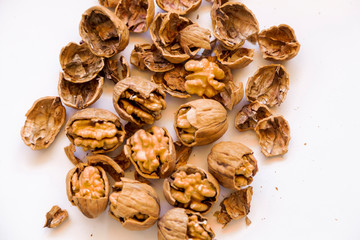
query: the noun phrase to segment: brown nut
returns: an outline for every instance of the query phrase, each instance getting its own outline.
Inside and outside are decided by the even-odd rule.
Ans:
[[[120,0],[117,5],[115,11],[116,16],[125,23],[129,31],[139,33],[146,32],[150,25],[153,19],[155,12],[154,0]]]
[[[143,177],[155,179],[168,177],[174,170],[176,162],[176,154],[174,145],[171,137],[166,128],[162,128],[154,126],[146,131],[143,129],[138,130],[135,134],[128,139],[124,148],[125,153],[135,167],[137,172]]]
[[[110,58],[105,59],[105,65],[102,73],[106,79],[111,80],[116,84],[118,82],[128,77],[130,77],[130,68],[128,63],[125,57],[120,55],[119,59],[114,58],[108,59]]]
[[[46,221],[44,227],[53,228],[57,227],[58,226],[68,218],[68,212],[64,209],[63,211],[60,207],[56,205],[51,208],[51,209],[46,215]]]
[[[272,27],[261,31],[258,36],[258,41],[259,47],[263,55],[263,58],[269,60],[276,60],[280,61],[284,60],[288,60],[296,56],[300,49],[300,45],[296,38],[294,30],[289,26],[284,24],[280,24],[282,25]]]
[[[59,97],[44,97],[35,101],[32,106],[25,115],[26,119],[25,123],[21,130],[21,136],[24,143],[32,149],[35,150],[45,149],[49,147],[52,143],[62,127],[64,125],[66,117],[66,111],[61,102]]]
[[[199,25],[192,22],[189,18],[182,17],[175,13],[171,12],[169,13],[160,13],[156,15],[154,20],[150,27],[150,31],[151,37],[155,45],[161,52],[165,59],[166,59],[172,63],[180,63],[195,55],[201,48],[210,49],[210,36],[211,34],[209,30],[199,27]]]
[[[114,114],[108,110],[91,108],[87,108],[77,112],[69,119],[66,125],[65,130],[66,135],[75,146],[82,147],[84,151],[89,150],[94,153],[101,153],[113,151],[124,141],[125,132],[119,118]]]
[[[175,115],[174,127],[177,135],[182,144],[189,147],[196,146],[205,145],[215,141],[221,137],[226,131],[228,127],[228,122],[226,109],[218,102],[214,100],[208,99],[200,99],[198,100],[191,101],[180,106]]]
[[[79,28],[81,37],[83,41],[89,45],[90,49],[95,55],[108,58],[113,56],[123,50],[128,45],[129,39],[129,32],[125,24],[110,10],[104,7],[100,6],[94,6],[85,11],[82,17]]]
[[[174,64],[171,63],[162,56],[161,51],[156,48],[154,44],[135,44],[134,47],[133,51],[131,53],[130,62],[134,65],[141,70],[149,70],[155,72],[166,72],[174,68]]]
[[[159,217],[160,213],[160,202],[155,190],[147,184],[139,182],[138,181],[122,177],[120,182],[116,182],[113,187],[113,191],[110,196],[110,207],[109,212],[110,216],[120,222],[122,226],[130,230],[143,230],[148,228],[155,224]]]
[[[99,0],[99,4],[105,7],[111,8],[115,8],[120,0]]]
[[[262,152],[265,156],[270,157],[280,155],[287,153],[290,139],[290,128],[288,123],[283,116],[270,116],[259,121],[255,129],[256,133],[258,137]]]
[[[97,166],[91,166],[87,164],[80,163],[74,168],[69,171],[66,178],[66,187],[68,199],[73,205],[78,207],[81,212],[88,218],[94,218],[101,214],[106,209],[108,201],[109,193],[109,186],[108,179],[105,172],[101,167]]]
[[[104,78],[102,77],[97,77],[94,79],[87,82],[81,83],[74,83],[66,80],[63,73],[60,73],[59,76],[58,88],[58,92],[62,102],[67,106],[77,109],[82,109],[86,108],[98,100],[102,94],[103,90]]]
[[[233,50],[229,50],[222,46],[222,44],[218,44],[214,52],[217,57],[218,61],[222,64],[231,68],[232,69],[239,68],[243,68],[249,65],[253,60],[254,53],[254,49],[240,48]]]
[[[214,3],[211,14],[214,29],[213,34],[224,46],[230,50],[234,50],[237,49],[243,45],[245,40],[255,41],[257,35],[259,31],[259,25],[257,20],[254,14],[243,4],[239,2],[228,2],[222,5],[218,4],[222,1],[218,1]]]
[[[219,185],[215,178],[211,174],[204,170],[200,168],[188,164],[177,169],[170,177],[166,178],[163,184],[163,189],[166,200],[172,205],[176,207],[180,207],[198,212],[204,214],[208,212],[217,200],[220,192]]]
[[[252,150],[240,143],[227,141],[229,142],[222,142],[215,144],[212,148],[210,153],[207,158],[208,162],[208,167],[209,171],[219,182],[219,183],[225,187],[236,190],[240,190],[242,186],[243,187],[251,183],[258,169],[256,159],[254,158]]]
[[[257,101],[270,107],[279,106],[285,100],[289,87],[289,76],[284,66],[280,64],[273,64],[259,68],[253,76],[249,78],[246,85],[245,92],[246,97],[249,102]]]
[[[259,121],[272,115],[271,111],[266,105],[262,104],[257,101],[256,101],[243,106],[243,107],[237,114],[235,118],[235,126],[237,130],[242,131],[250,130],[254,130],[254,129]]]
[[[68,81],[75,83],[82,83],[87,82],[95,78],[99,72],[103,69],[104,65],[104,58],[100,57],[93,54],[86,43],[78,44],[70,42],[67,46],[63,47],[60,53],[60,63],[62,68],[64,72],[64,78]]]
[[[158,222],[158,240],[181,240],[196,239],[209,240],[214,239],[215,235],[210,226],[208,222],[207,218],[203,217],[200,213],[195,212],[181,208],[173,208],[165,213],[162,217]]]
[[[199,8],[199,7],[201,4],[201,0],[174,0],[176,1],[170,0],[156,0],[157,5],[162,9],[167,12],[174,12],[180,15],[184,15],[194,11]]]
[[[113,104],[116,111],[122,119],[132,122],[138,125],[153,124],[155,120],[159,120],[161,117],[161,111],[166,108],[165,93],[160,89],[158,85],[150,81],[140,77],[129,77],[116,84],[114,88],[113,97]]]
[[[225,227],[230,221],[247,217],[250,211],[250,206],[253,193],[253,189],[250,185],[249,187],[237,191],[232,193],[227,197],[220,203],[221,209],[220,211],[215,212],[215,216],[217,217],[217,221]]]

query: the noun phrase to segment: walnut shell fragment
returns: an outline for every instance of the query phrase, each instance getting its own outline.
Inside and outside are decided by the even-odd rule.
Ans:
[[[140,126],[148,124],[153,124],[155,120],[159,120],[161,117],[161,111],[166,108],[166,104],[165,100],[166,94],[160,89],[158,85],[152,82],[141,77],[129,77],[117,83],[114,88],[113,95],[113,104],[116,111],[122,119],[132,122]]]
[[[240,48],[244,44],[245,40],[254,41],[256,38],[259,31],[259,25],[257,20],[254,14],[243,4],[239,2],[228,2],[222,5],[215,2],[212,9],[211,16],[214,30],[213,31],[214,36],[227,48],[230,50],[234,50]]]
[[[55,205],[55,207],[54,205],[48,213],[47,211],[46,217],[46,221],[44,227],[53,228],[57,227],[58,226],[68,218],[68,212],[64,209],[63,211],[59,206]]]
[[[235,125],[236,129],[240,131],[240,132],[248,130],[254,130],[254,129],[259,121],[272,115],[271,111],[266,105],[262,104],[257,101],[256,101],[243,106],[243,107],[237,114],[235,118]]]
[[[249,78],[246,85],[245,92],[246,97],[249,102],[257,101],[270,107],[279,106],[285,100],[289,87],[289,76],[284,66],[280,64],[274,64],[265,66],[259,68],[254,75]]]
[[[122,178],[120,177],[124,177],[124,171],[118,163],[108,156],[100,154],[94,154],[96,155],[91,155],[86,157],[87,159],[87,163],[92,166],[99,166],[103,168],[115,181],[118,181]]]
[[[198,167],[189,164],[183,166],[179,168],[167,178],[165,180],[163,184],[163,190],[166,200],[172,205],[176,207],[180,207],[205,214],[209,211],[218,198],[220,191],[219,185],[217,181],[211,174],[204,170]]]
[[[178,141],[174,142],[174,143],[176,154],[176,164],[175,169],[177,169],[182,166],[186,165],[190,156],[192,151],[192,147],[189,147],[184,145],[179,141]]]
[[[45,149],[49,147],[52,143],[62,127],[64,125],[66,117],[66,112],[65,108],[61,103],[60,97],[49,97],[51,96],[41,98],[35,101],[32,106],[25,115],[26,119],[25,123],[21,130],[21,135],[22,139],[26,145],[30,146],[31,149],[36,150]]]
[[[130,69],[129,64],[124,56],[120,56],[119,59],[113,58],[109,58],[105,59],[105,65],[102,73],[106,79],[113,81],[115,84],[120,81],[128,77],[130,77]]]
[[[215,141],[221,137],[226,131],[228,127],[227,111],[220,103],[214,100],[208,99],[199,99],[197,100],[191,101],[180,106],[175,115],[174,127],[177,135],[182,144],[189,147],[205,145]]]
[[[66,80],[63,73],[60,73],[59,76],[58,88],[58,92],[62,102],[67,106],[77,109],[82,109],[86,108],[96,102],[100,97],[103,91],[104,79],[103,77],[97,77],[94,79],[87,82],[81,83],[74,83]]]
[[[83,41],[89,45],[90,49],[95,55],[103,57],[109,58],[123,50],[128,45],[129,39],[129,32],[125,24],[110,10],[104,7],[100,6],[94,6],[85,11],[82,17],[79,28],[81,37]]]
[[[300,45],[296,38],[294,30],[289,26],[284,24],[280,24],[282,25],[272,27],[261,31],[258,36],[258,41],[259,47],[263,55],[263,58],[269,60],[277,60],[279,61],[288,60],[296,56],[300,49]]]
[[[95,78],[99,72],[103,69],[104,65],[104,58],[100,57],[93,54],[86,43],[78,44],[70,42],[67,46],[63,47],[60,53],[60,63],[62,68],[64,72],[64,78],[68,81],[75,83],[83,83],[91,80]]]
[[[232,69],[243,68],[249,65],[253,60],[254,53],[254,49],[240,48],[233,50],[229,50],[222,46],[222,44],[218,44],[214,52],[217,57],[218,61],[222,64],[231,68]]]
[[[160,202],[155,190],[147,184],[134,180],[126,178],[121,178],[121,181],[115,183],[113,187],[113,191],[110,196],[110,208],[109,212],[110,216],[120,222],[122,226],[130,230],[143,230],[148,228],[155,224],[159,217],[160,213]]]
[[[259,121],[255,129],[257,135],[259,139],[259,145],[260,143],[262,153],[267,157],[269,157],[286,154],[288,150],[288,146],[290,139],[290,128],[288,123],[283,116],[270,116]]]
[[[213,146],[210,153],[207,158],[209,171],[219,182],[219,183],[225,187],[236,190],[240,190],[241,188],[250,184],[253,180],[253,178],[258,171],[257,162],[253,155],[253,151],[244,145],[240,143],[227,141],[218,143]]]
[[[75,146],[82,147],[84,151],[89,150],[94,153],[101,153],[113,151],[124,141],[125,132],[119,118],[114,114],[108,110],[91,108],[87,108],[77,112],[69,119],[66,125],[65,130],[66,135],[68,138]]]
[[[118,4],[120,0],[99,0],[99,4],[105,7],[111,8],[115,8]]]
[[[184,15],[194,11],[199,8],[201,4],[201,0],[174,0],[176,1],[170,0],[156,0],[157,5],[162,9],[167,12],[172,12],[176,13],[180,15]]]
[[[253,189],[250,185],[249,187],[237,191],[232,193],[227,197],[220,203],[221,209],[220,211],[215,212],[215,214],[214,214],[217,218],[217,222],[223,225],[223,229],[230,221],[240,219],[245,217],[249,214],[250,210],[250,206],[253,193]]]
[[[116,7],[115,12],[116,16],[125,23],[129,31],[139,33],[146,32],[150,25],[153,19],[155,12],[154,0],[120,0]]]
[[[207,218],[203,217],[200,213],[195,212],[181,208],[173,208],[166,212],[158,222],[158,240],[179,240],[198,239],[209,240],[214,239],[215,235],[208,222]]]

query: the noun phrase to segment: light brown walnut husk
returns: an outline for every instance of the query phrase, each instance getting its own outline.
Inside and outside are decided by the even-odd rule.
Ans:
[[[66,112],[65,108],[61,103],[60,97],[49,97],[51,96],[41,98],[35,101],[32,106],[25,115],[26,119],[24,125],[21,130],[21,136],[24,143],[34,150],[46,149],[50,146],[61,129],[65,122],[66,116]]]
[[[120,81],[128,77],[130,77],[130,67],[125,57],[124,56],[120,56],[117,60],[117,58],[109,58],[105,59],[105,65],[103,70],[102,73],[106,79],[113,81],[115,84]]]
[[[111,8],[115,8],[118,4],[120,0],[99,0],[99,4],[105,7]]]
[[[253,130],[261,119],[271,116],[272,114],[271,110],[265,105],[258,102],[259,101],[255,101],[253,102],[243,106],[242,108],[237,114],[235,118],[235,125],[236,129],[240,131]]]
[[[157,5],[162,9],[167,12],[174,12],[180,15],[184,15],[194,11],[199,8],[199,7],[201,4],[201,0],[156,0]]]
[[[57,227],[58,226],[68,218],[68,212],[64,209],[63,211],[59,206],[55,205],[55,207],[54,205],[48,213],[47,211],[46,217],[46,221],[44,227],[53,228]]]
[[[214,52],[217,57],[218,61],[222,64],[231,68],[232,69],[243,68],[249,65],[253,60],[254,53],[254,49],[240,48],[233,50],[229,50],[222,46],[222,44],[218,44]]]

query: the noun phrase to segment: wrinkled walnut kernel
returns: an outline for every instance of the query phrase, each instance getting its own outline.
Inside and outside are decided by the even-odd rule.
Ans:
[[[105,196],[105,191],[104,182],[102,178],[98,169],[94,167],[90,166],[84,168],[80,174],[79,176],[76,172],[72,177],[71,182],[73,194],[77,197],[81,197],[94,199],[98,199]]]

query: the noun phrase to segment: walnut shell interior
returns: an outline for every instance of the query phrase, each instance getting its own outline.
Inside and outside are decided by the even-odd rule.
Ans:
[[[233,69],[238,68],[243,68],[249,65],[253,60],[254,53],[254,49],[240,48],[234,50],[230,50],[224,47],[220,44],[215,48],[214,52],[217,57],[217,58],[220,63]]]
[[[257,101],[244,105],[242,109],[238,112],[235,118],[235,125],[236,129],[242,132],[243,131],[250,130],[254,130],[254,129],[259,121],[272,115],[271,111],[266,105],[262,104]]]
[[[199,7],[201,4],[201,0],[156,0],[157,5],[162,9],[167,12],[174,12],[180,15],[184,15],[194,11],[199,8]]]
[[[115,84],[120,81],[128,77],[130,77],[130,68],[129,64],[124,56],[119,56],[119,58],[109,58],[105,59],[105,65],[103,70],[102,73],[106,79],[113,81]]]

